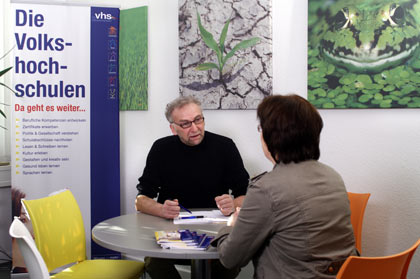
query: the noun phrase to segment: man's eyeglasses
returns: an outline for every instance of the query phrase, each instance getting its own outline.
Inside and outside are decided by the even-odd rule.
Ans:
[[[200,116],[198,116],[192,121],[184,121],[180,123],[178,123],[172,122],[172,123],[177,125],[184,129],[190,128],[192,125],[193,122],[196,125],[200,124],[204,122],[204,117]]]

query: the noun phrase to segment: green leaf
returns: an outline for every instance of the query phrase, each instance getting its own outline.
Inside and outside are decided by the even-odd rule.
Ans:
[[[331,75],[335,70],[335,66],[333,64],[329,64],[327,67],[327,71],[326,73],[327,75]]]
[[[388,85],[382,89],[386,92],[390,92],[394,90],[395,90],[395,86],[393,85]]]
[[[420,60],[416,59],[418,60],[415,60],[412,64],[411,62],[411,66],[415,69],[420,69]]]
[[[4,58],[6,56],[12,51],[14,47],[11,48],[11,49],[7,51],[4,55],[0,57],[0,60]]]
[[[321,88],[316,88],[318,89],[313,90],[313,94],[316,95],[318,95],[320,97],[325,97],[327,94],[325,90]]]
[[[331,109],[335,107],[334,103],[328,102],[326,104],[325,102],[322,106],[322,108],[329,109]]]
[[[369,94],[363,94],[365,95],[361,95],[358,100],[360,101],[358,102],[364,103],[368,102],[371,98],[372,99],[373,96]]]
[[[392,106],[391,102],[392,104],[392,100],[384,100],[379,103],[379,107],[384,108],[390,108]]]
[[[372,81],[369,75],[365,74],[362,74],[357,76],[357,80],[362,83],[363,83],[363,87],[364,86],[367,84],[371,84],[372,82]]]
[[[194,69],[201,71],[203,71],[211,69],[218,69],[218,65],[217,65],[214,63],[204,63],[199,65]]]
[[[379,93],[377,93],[374,95],[374,99],[377,100],[383,100],[383,95]]]
[[[255,37],[241,42],[236,45],[235,46],[225,57],[223,61],[223,64],[230,58],[234,55],[236,51],[250,47],[251,47],[257,44],[260,40],[260,38],[256,37]]]
[[[226,38],[228,29],[230,22],[230,18],[225,24],[222,30],[222,32],[220,36],[219,43],[219,47],[222,54],[224,51],[224,45]]]
[[[4,83],[0,83],[0,85],[5,87],[9,89],[11,91],[16,94],[16,92],[11,88],[5,84]]]
[[[416,91],[416,87],[412,86],[414,85],[409,84],[409,85],[404,86],[401,91],[401,93],[405,95],[410,93],[414,91]]]
[[[348,98],[348,94],[341,94],[337,96],[337,99],[340,100],[346,100]]]
[[[210,48],[215,51],[218,57],[221,56],[221,53],[217,43],[214,39],[212,34],[209,32],[202,26],[200,16],[197,11],[197,20],[201,36],[205,44]]]
[[[0,72],[0,77],[4,75],[6,73],[11,69],[13,68],[11,67],[9,67],[1,71]]]

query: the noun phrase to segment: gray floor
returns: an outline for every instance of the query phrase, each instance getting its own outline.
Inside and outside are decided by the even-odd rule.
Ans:
[[[0,265],[0,279],[28,279],[29,277],[25,274],[14,274],[10,277],[10,270],[5,268],[3,270]],[[253,274],[253,268],[252,263],[250,263],[245,267],[243,268],[237,278],[238,279],[248,279],[252,278]],[[177,268],[182,278],[183,279],[189,279],[191,278],[190,269],[188,266],[177,266]],[[150,275],[149,277],[147,274],[145,279],[150,279]],[[131,257],[126,257],[129,258]]]
[[[11,263],[1,263],[0,266],[0,279],[9,279],[10,277],[10,273]]]
[[[236,279],[249,279],[253,278],[253,273],[254,271],[253,266],[251,261],[248,265],[243,268],[242,269],[240,273]],[[180,274],[182,278],[183,279],[190,279],[191,277],[190,267],[188,266],[177,265],[176,267]],[[145,260],[143,258],[135,257],[127,255],[122,255],[122,258],[134,260],[139,260],[141,261]],[[146,278],[144,279],[152,279],[146,273]]]
[[[252,263],[249,263],[247,266],[242,269],[240,273],[236,279],[249,279],[253,277],[253,268]],[[182,278],[183,279],[190,279],[191,277],[190,270],[188,266],[176,266]],[[149,275],[145,278],[150,279]]]

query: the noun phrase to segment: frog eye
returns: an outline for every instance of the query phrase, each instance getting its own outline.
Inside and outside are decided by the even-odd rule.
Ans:
[[[391,25],[391,26],[398,25],[402,24],[404,22],[404,18],[405,14],[404,10],[401,6],[397,6],[394,2],[394,4],[390,5],[389,12],[389,17],[388,19]]]
[[[330,22],[334,27],[336,29],[343,29],[347,27],[349,23],[349,12],[348,8],[343,8],[332,18],[332,22]]]

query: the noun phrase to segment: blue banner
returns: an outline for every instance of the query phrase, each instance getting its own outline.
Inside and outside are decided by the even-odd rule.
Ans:
[[[91,14],[91,137],[91,223],[92,227],[103,220],[120,215],[120,187],[119,152],[119,103],[118,80],[118,42],[119,20],[119,9],[113,8],[105,8],[91,7]],[[104,257],[109,258],[118,258],[119,254],[101,247],[92,242],[92,258]]]

